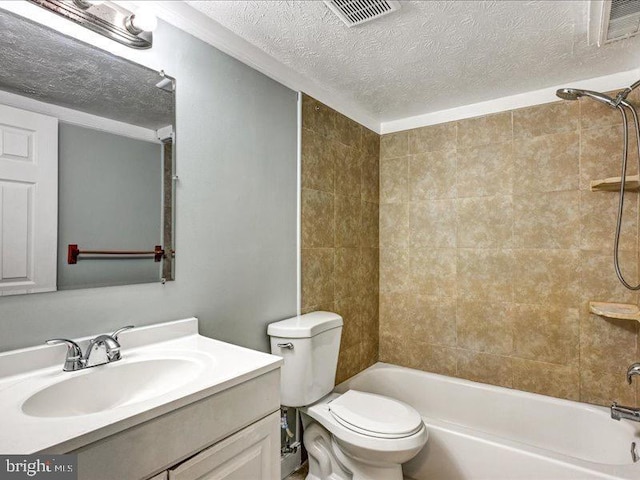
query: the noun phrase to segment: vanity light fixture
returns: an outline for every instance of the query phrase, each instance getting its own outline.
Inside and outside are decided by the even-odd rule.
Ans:
[[[101,0],[27,0],[30,2],[68,19],[80,25],[126,46],[137,49],[146,49],[151,48],[153,39],[152,32],[157,27],[157,19],[151,10],[147,7],[142,7],[134,12],[128,10],[113,2]]]

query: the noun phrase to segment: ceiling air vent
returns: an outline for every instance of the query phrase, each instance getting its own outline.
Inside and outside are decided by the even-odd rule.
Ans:
[[[615,41],[630,37],[640,33],[640,1],[636,0],[601,0],[590,3],[590,44],[596,43],[600,46]]]
[[[375,19],[393,12],[401,8],[399,1],[385,0],[324,0],[326,5],[349,27],[361,24]]]

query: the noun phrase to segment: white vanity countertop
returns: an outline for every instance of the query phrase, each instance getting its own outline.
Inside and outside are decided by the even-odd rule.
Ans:
[[[42,346],[8,352],[0,353],[0,454],[26,454],[40,452],[65,453],[159,416],[279,368],[282,362],[282,358],[207,338],[198,334],[197,319],[192,318],[124,331],[120,336],[122,359],[113,363],[72,372],[62,371],[66,350],[64,345]],[[25,413],[24,403],[31,396],[62,381],[94,373],[105,374],[118,381],[118,376],[132,365],[136,367],[148,361],[170,364],[175,361],[192,367],[183,377],[178,367],[166,378],[180,381],[178,385],[169,380],[166,393],[161,382],[140,387],[141,396],[135,395],[110,407],[94,413],[78,413],[62,416],[35,416]],[[79,391],[80,402],[102,402],[99,390],[92,387],[89,391],[82,391],[83,379],[79,378],[72,383],[75,389],[66,389],[64,393]],[[135,388],[130,378],[122,388]],[[84,348],[90,336],[78,342]],[[120,368],[116,373],[106,370]],[[38,407],[46,408],[46,401]],[[55,398],[56,402],[67,400]],[[70,397],[70,402],[79,400]]]

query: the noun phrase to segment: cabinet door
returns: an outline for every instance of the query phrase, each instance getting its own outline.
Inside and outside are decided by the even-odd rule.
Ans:
[[[280,480],[280,461],[279,414],[276,412],[222,441],[205,450],[169,471],[169,480]]]

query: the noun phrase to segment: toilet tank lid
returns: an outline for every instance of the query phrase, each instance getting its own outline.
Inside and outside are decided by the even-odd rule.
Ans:
[[[269,336],[287,338],[309,338],[331,329],[343,326],[343,320],[341,316],[335,313],[322,311],[316,311],[269,324],[267,332]]]

